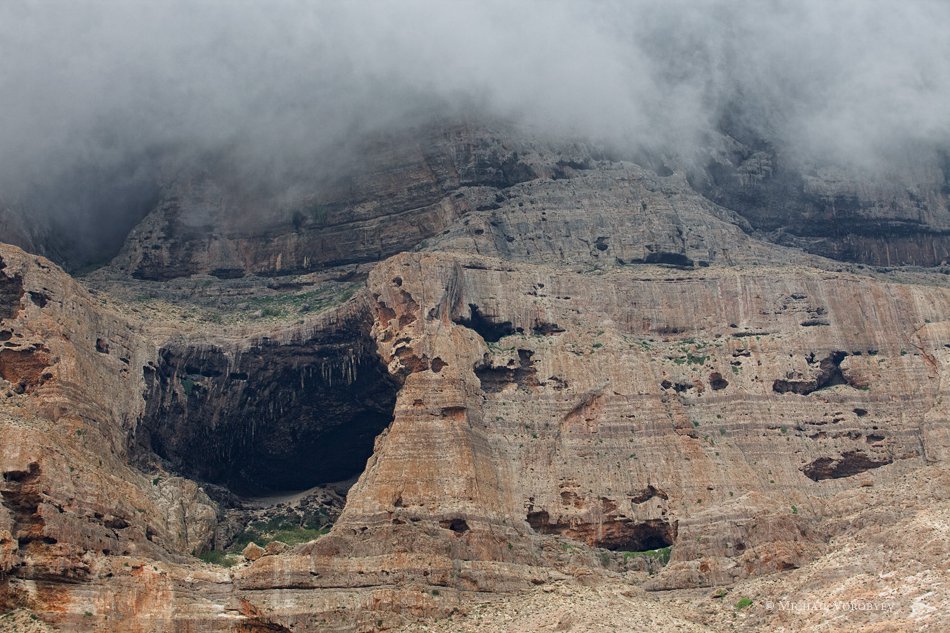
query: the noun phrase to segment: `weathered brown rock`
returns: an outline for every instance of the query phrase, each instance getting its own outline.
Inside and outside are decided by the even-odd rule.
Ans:
[[[141,410],[141,373],[130,368],[146,365],[151,346],[121,316],[99,306],[93,297],[49,262],[5,245],[0,251],[3,263],[0,278],[19,278],[25,291],[0,323],[5,334],[3,384],[0,394],[0,493],[4,507],[0,517],[0,547],[5,595],[29,595],[31,605],[46,605],[63,600],[58,582],[94,581],[99,556],[139,556],[158,561],[181,560],[212,537],[217,509],[195,483],[176,476],[153,480],[131,466],[125,447],[126,434]],[[98,339],[111,341],[110,355],[95,350]],[[44,301],[33,300],[34,293]]]
[[[265,549],[252,542],[247,545],[242,552],[243,557],[250,561],[255,561],[264,556],[266,552]]]
[[[950,293],[929,286],[897,286],[851,275],[807,270],[738,270],[710,268],[683,278],[658,271],[587,276],[441,255],[396,257],[374,271],[370,284],[379,295],[378,339],[394,373],[407,373],[394,421],[341,517],[340,525],[379,525],[385,516],[405,520],[421,509],[431,519],[466,521],[465,541],[485,547],[479,554],[499,561],[518,558],[479,541],[479,521],[489,523],[492,533],[562,533],[592,545],[635,550],[647,542],[676,543],[674,561],[743,556],[745,561],[726,575],[795,566],[821,543],[822,535],[807,536],[809,521],[789,509],[854,484],[857,471],[877,475],[921,466],[925,453],[946,451],[945,432],[921,434],[919,421],[934,413],[933,402],[943,397],[937,376],[946,360],[940,330],[926,328],[950,307]],[[842,381],[804,396],[775,390],[772,377],[804,370],[835,350],[843,350]],[[457,322],[467,318],[475,305],[495,323],[509,323],[516,333],[487,346],[480,334]],[[822,459],[855,461],[818,488],[805,477],[810,466]],[[749,554],[750,546],[776,547],[787,538],[794,553],[775,562]],[[691,541],[725,518],[738,530],[724,540]],[[817,328],[800,325],[815,303],[833,325]],[[728,387],[719,391],[702,388],[715,369],[733,375]],[[718,561],[686,584],[714,582]],[[557,323],[564,333],[549,335],[531,333],[541,323]],[[651,486],[662,488],[664,496],[642,497]],[[666,382],[688,385],[682,392],[663,387]],[[872,307],[881,303],[895,306],[886,315]],[[434,357],[446,363],[437,373],[431,367]]]
[[[268,543],[264,549],[267,555],[273,555],[280,554],[288,550],[290,548],[287,544],[280,541],[273,541]]]

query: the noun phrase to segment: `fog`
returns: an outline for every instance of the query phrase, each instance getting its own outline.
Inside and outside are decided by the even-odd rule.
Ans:
[[[541,134],[580,136],[633,152],[654,152],[689,163],[701,155],[727,115],[733,127],[767,141],[792,160],[876,170],[910,150],[950,146],[950,3],[943,0],[647,0],[564,2],[556,0],[433,1],[171,0],[26,0],[0,2],[0,200],[66,218],[111,204],[113,215],[148,199],[157,163],[225,151],[252,174],[275,174],[297,164],[324,161],[327,151],[364,133],[416,125],[437,117],[488,117],[511,121]]]

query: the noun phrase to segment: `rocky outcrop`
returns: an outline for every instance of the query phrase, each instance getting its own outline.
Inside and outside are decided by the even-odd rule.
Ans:
[[[230,177],[231,169],[224,163],[167,183],[161,203],[134,231],[113,266],[138,278],[163,280],[202,272],[224,277],[255,273],[275,275],[310,271],[341,264],[375,261],[412,247],[446,228],[467,210],[464,191],[469,188],[499,190],[543,174],[546,166],[531,142],[512,140],[506,133],[462,125],[450,125],[361,140],[359,148],[350,154],[361,157],[320,175],[272,186],[262,191]]]
[[[436,451],[429,460],[432,495],[449,481],[459,480],[460,498],[471,498],[461,490],[504,491],[504,496],[475,504],[505,510],[500,526],[520,517],[533,530],[593,534],[580,540],[611,545],[617,525],[679,524],[676,551],[687,552],[693,512],[711,521],[711,508],[728,508],[751,495],[761,501],[781,490],[782,505],[771,510],[786,516],[795,494],[820,495],[799,469],[817,459],[859,451],[877,463],[921,463],[919,424],[899,422],[924,418],[940,394],[939,368],[944,361],[943,335],[921,333],[945,312],[950,295],[939,289],[888,284],[850,275],[816,271],[703,269],[686,277],[618,271],[602,277],[456,257],[428,255],[396,258],[375,270],[370,282],[396,316],[380,323],[382,348],[393,372],[407,371],[406,358],[440,358],[445,364],[437,373],[430,367],[412,366],[398,400],[396,419],[377,455],[392,468],[402,414],[415,430],[425,425],[430,443],[438,428],[472,439],[457,441],[475,469],[469,474],[460,473],[455,459]],[[341,522],[352,520],[364,489],[374,492],[365,522],[384,509],[397,513],[393,499],[399,496],[402,508],[433,505],[425,493],[390,492],[382,467],[369,469],[349,501]],[[836,359],[854,383],[822,381],[822,389],[803,396],[773,389],[774,378],[811,363],[833,366]],[[472,304],[495,323],[511,323],[512,333],[489,343],[452,312],[470,313]],[[797,312],[789,308],[796,295],[821,304],[831,324],[825,328],[802,327]],[[726,388],[712,390],[708,377],[717,370],[733,377]],[[506,480],[463,484],[480,473],[512,473]],[[732,546],[704,542],[703,556],[728,555]],[[564,332],[547,336],[532,331],[537,322],[557,323]],[[868,319],[878,301],[895,306],[892,316]],[[478,517],[461,504],[449,508],[474,526]],[[908,413],[909,399],[890,390],[912,388],[917,413]],[[414,435],[401,459],[409,459],[425,439]],[[663,388],[666,380],[690,386],[680,393]],[[651,485],[665,492],[636,504]],[[402,313],[412,302],[420,304],[412,319]],[[782,459],[765,447],[780,441]],[[496,466],[475,467],[483,458]],[[833,350],[851,349],[846,359]],[[446,459],[444,471],[433,466]],[[924,315],[913,311],[926,303]],[[828,364],[811,359],[832,357]]]
[[[212,538],[216,507],[195,483],[177,476],[154,482],[130,465],[124,436],[142,409],[142,383],[131,368],[146,364],[150,351],[142,336],[120,316],[104,308],[81,287],[46,260],[3,245],[1,278],[18,280],[24,291],[4,298],[2,360],[0,399],[0,501],[0,564],[3,570],[0,602],[38,606],[62,599],[62,582],[96,582],[100,557],[133,556],[158,561],[180,560]],[[109,341],[109,354],[97,350],[97,341]],[[33,293],[44,296],[44,301],[33,300]]]
[[[950,256],[950,157],[944,152],[921,149],[889,161],[887,165],[870,168],[807,164],[780,153],[766,141],[730,129],[721,139],[723,147],[711,157],[702,173],[691,178],[696,188],[711,200],[740,214],[756,229],[778,243],[797,247],[826,257],[881,266],[913,265],[936,266],[946,262]]]
[[[254,199],[228,192],[210,177],[184,183],[129,241],[123,255],[87,291],[47,261],[4,246],[0,252],[0,440],[0,565],[4,606],[28,608],[45,621],[71,630],[377,630],[425,617],[456,615],[480,595],[519,593],[607,579],[689,602],[700,587],[766,587],[769,578],[812,584],[844,538],[871,566],[867,542],[894,539],[862,530],[882,519],[870,505],[880,500],[907,513],[906,524],[923,533],[939,487],[917,484],[944,479],[950,448],[946,403],[950,354],[950,292],[940,271],[878,271],[844,265],[763,241],[746,218],[698,194],[683,174],[594,157],[585,147],[562,153],[465,129],[434,143],[430,137],[388,156],[346,187],[338,183],[255,216]],[[235,493],[289,492],[360,473],[330,533],[293,547],[264,542],[231,571],[192,558],[232,537]],[[197,273],[193,279],[162,283],[154,304],[134,299],[149,282]],[[275,280],[267,277],[383,258],[376,263]],[[304,202],[330,205],[311,218],[284,215]],[[201,286],[201,294],[182,310],[173,297]],[[203,321],[188,314],[226,294]],[[226,319],[222,308],[256,312],[254,319]],[[929,547],[913,573],[941,562]],[[342,294],[339,279],[358,285],[371,267],[363,289]],[[335,298],[310,308],[323,283]],[[695,607],[695,619],[718,623],[705,607]],[[880,578],[882,590],[914,583]],[[858,529],[865,544],[847,541]]]
[[[684,197],[700,198],[706,210],[772,242],[835,259],[881,266],[939,266],[950,256],[950,159],[945,151],[919,147],[876,167],[809,163],[788,155],[727,117],[701,150],[702,158],[683,165],[655,155],[629,155],[580,142],[542,137],[500,122],[443,120],[411,129],[360,137],[335,153],[289,169],[279,177],[245,173],[240,160],[221,149],[192,162],[180,156],[149,159],[134,178],[120,173],[113,183],[93,169],[71,175],[76,182],[91,181],[113,192],[93,209],[79,208],[71,225],[59,216],[66,203],[51,193],[35,202],[46,212],[0,204],[0,234],[7,241],[49,256],[75,271],[108,261],[125,242],[112,267],[140,279],[167,280],[205,272],[224,278],[255,274],[280,275],[318,270],[344,263],[378,261],[455,228],[461,239],[492,240],[516,257],[548,251],[556,256],[563,236],[573,235],[606,260],[689,265],[707,261],[722,242],[695,242],[696,222],[709,223],[701,214],[682,213]],[[580,217],[564,224],[559,209],[567,205],[591,209],[618,204],[636,215],[635,204],[645,204],[647,222],[617,226],[622,217],[591,227],[581,226]],[[455,222],[472,211],[495,212],[458,228]],[[630,168],[633,160],[651,179],[619,173]],[[545,225],[523,216],[546,210]],[[582,247],[567,240],[568,250]],[[531,225],[531,235],[519,235]]]

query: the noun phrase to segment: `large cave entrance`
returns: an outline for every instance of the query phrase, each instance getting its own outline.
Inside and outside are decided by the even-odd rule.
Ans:
[[[375,347],[365,332],[344,326],[331,332],[315,333],[312,339],[292,342],[264,341],[239,353],[229,353],[216,346],[168,346],[161,351],[157,365],[144,369],[148,388],[145,414],[135,433],[134,442],[141,454],[154,454],[164,460],[168,468],[194,479],[222,486],[239,496],[265,496],[301,490],[351,478],[361,473],[372,452],[375,438],[391,422],[398,388],[375,353]]]

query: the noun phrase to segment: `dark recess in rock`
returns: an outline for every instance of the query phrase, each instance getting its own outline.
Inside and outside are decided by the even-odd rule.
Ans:
[[[631,502],[634,504],[641,504],[655,497],[658,497],[664,500],[668,500],[668,495],[651,484],[644,489],[639,491],[631,496]]]
[[[501,160],[497,153],[492,152],[488,157],[478,159],[475,164],[475,170],[476,178],[471,182],[464,182],[462,184],[495,186],[500,189],[504,189],[520,183],[535,179],[538,175],[531,166],[521,162],[518,152],[513,153]]]
[[[152,451],[166,461],[169,467],[189,477],[226,486],[242,495],[306,489],[315,485],[347,479],[363,471],[377,435],[391,422],[398,388],[375,352],[375,345],[369,337],[369,320],[365,319],[343,322],[335,329],[315,334],[312,339],[286,343],[266,341],[233,357],[217,347],[169,346],[161,350],[157,369],[144,368],[147,389],[145,414],[130,442],[140,461],[147,462]]]
[[[488,393],[496,393],[501,391],[511,384],[516,384],[521,387],[536,387],[540,385],[537,376],[537,371],[531,360],[534,354],[531,350],[522,349],[517,350],[519,360],[517,366],[495,367],[486,362],[475,367],[475,373],[480,382],[482,390]]]
[[[526,519],[532,529],[541,534],[556,534],[581,541],[591,546],[616,551],[649,551],[673,545],[676,537],[677,528],[675,523],[670,523],[661,519],[652,519],[640,522],[626,518],[608,518],[598,524],[581,523],[574,521],[567,523],[551,522],[550,514],[544,510],[528,512]]]
[[[713,390],[721,390],[726,388],[729,384],[729,382],[723,378],[719,372],[712,372],[709,376],[709,381],[710,385]]]
[[[42,309],[47,305],[49,299],[48,295],[41,292],[29,291],[30,300],[38,307]]]
[[[0,260],[0,319],[14,319],[19,312],[21,308],[20,302],[24,294],[22,279],[18,274],[11,277],[6,276],[2,271],[5,266],[2,265],[2,260]]]
[[[880,459],[875,459],[863,453],[855,451],[848,451],[835,458],[824,457],[819,458],[802,468],[802,472],[813,481],[847,477],[890,464],[893,460],[887,457]]]
[[[10,532],[16,539],[18,546],[21,550],[35,544],[39,546],[57,544],[57,539],[44,535],[46,523],[39,509],[43,499],[43,495],[40,480],[41,469],[38,463],[31,462],[26,471],[14,470],[4,472],[0,487],[0,501],[9,510],[12,521]]]
[[[448,529],[458,534],[466,533],[470,529],[466,521],[461,518],[452,518],[454,519],[440,521],[440,526],[445,529]]]
[[[510,321],[497,322],[489,315],[483,315],[476,304],[469,304],[470,315],[468,318],[462,317],[458,317],[452,321],[473,330],[477,333],[487,342],[498,342],[502,337],[510,335],[515,333],[515,329]]]
[[[773,390],[778,393],[786,393],[790,392],[802,395],[806,395],[818,390],[837,385],[845,385],[854,386],[844,375],[840,367],[841,363],[848,354],[840,351],[835,351],[820,361],[818,375],[811,379],[800,379],[790,378],[774,380]]]
[[[645,258],[628,260],[632,264],[655,264],[666,265],[679,268],[692,268],[694,265],[694,261],[684,254],[671,252],[660,251],[647,254]]]
[[[235,268],[220,268],[210,271],[211,275],[219,279],[235,279],[244,277],[245,273],[243,269]]]
[[[532,328],[532,332],[536,335],[546,336],[566,332],[563,328],[559,327],[557,323],[550,323],[538,322]]]
[[[593,542],[596,546],[615,551],[644,551],[653,550],[673,545],[676,531],[674,526],[664,520],[654,519],[641,522],[625,519],[615,521],[605,524],[602,536]]]
[[[124,519],[120,517],[113,517],[103,522],[105,526],[111,529],[119,530],[128,528],[130,524]]]
[[[527,513],[526,520],[531,527],[536,531],[544,533],[544,532],[550,524],[550,515],[547,511],[541,510],[539,511],[532,511]]]

